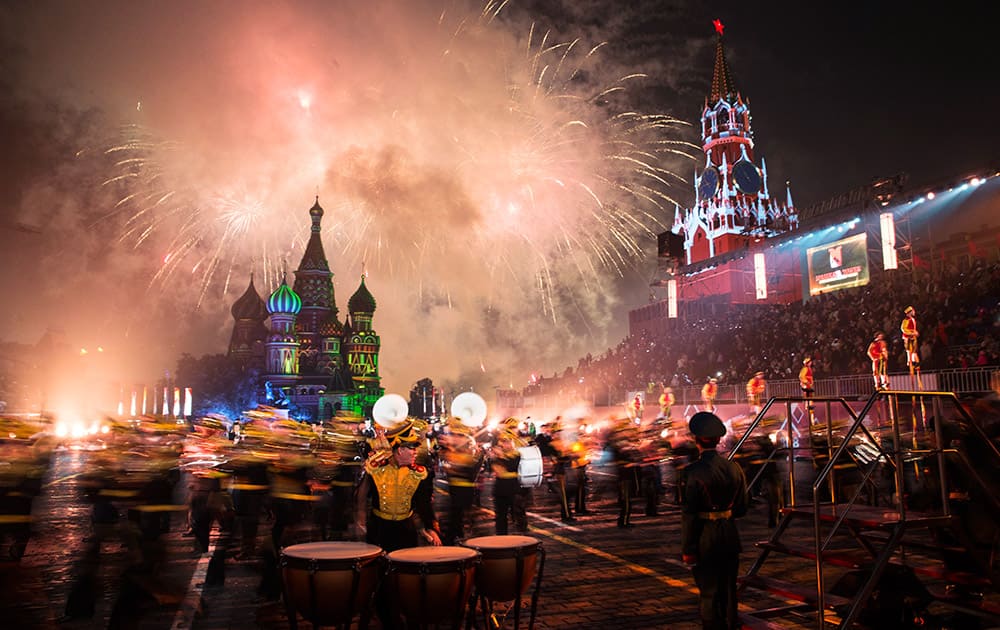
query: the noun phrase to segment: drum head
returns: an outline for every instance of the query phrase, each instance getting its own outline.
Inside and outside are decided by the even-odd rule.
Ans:
[[[541,542],[537,539],[532,537],[520,535],[498,535],[483,537],[471,538],[464,541],[463,545],[480,550],[505,549],[536,546]]]
[[[434,547],[421,547],[402,549],[388,553],[389,562],[406,564],[439,563],[445,563],[472,559],[476,557],[477,553],[474,549],[456,546],[438,546]]]
[[[328,542],[316,542],[293,545],[282,549],[282,554],[288,557],[300,559],[322,561],[327,560],[346,560],[376,557],[382,553],[382,549],[374,545],[359,542],[339,541],[332,541]]]

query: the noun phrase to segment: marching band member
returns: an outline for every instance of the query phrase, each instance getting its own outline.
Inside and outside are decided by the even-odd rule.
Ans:
[[[569,448],[570,464],[570,470],[568,486],[574,490],[574,514],[579,515],[586,515],[590,514],[586,507],[586,500],[588,491],[587,474],[587,469],[590,463],[588,449],[584,441],[582,432],[584,428],[582,425],[578,427],[577,438]]]
[[[701,395],[705,409],[708,411],[714,411],[715,407],[715,401],[718,391],[717,379],[713,377],[708,380],[701,390]]]
[[[494,476],[493,494],[495,517],[495,534],[500,535],[508,535],[508,515],[513,523],[515,531],[523,533],[527,531],[526,511],[518,474],[521,456],[516,446],[520,439],[515,431],[505,426],[498,431],[496,443],[492,446],[491,465]]]
[[[631,528],[631,506],[632,498],[638,490],[638,470],[639,454],[636,447],[637,442],[634,427],[631,423],[624,419],[619,421],[608,436],[607,447],[616,466],[618,478],[618,495],[619,513],[617,526],[621,528]]]
[[[748,382],[746,388],[749,406],[751,413],[755,415],[760,412],[761,408],[762,400],[766,390],[766,382],[763,371],[757,371],[753,377]]]
[[[441,456],[448,483],[449,505],[448,521],[443,544],[453,545],[456,541],[465,537],[465,521],[475,502],[476,494],[476,480],[482,464],[474,438],[468,428],[463,425],[459,419],[453,417],[448,424],[448,432],[443,436]]]
[[[872,363],[872,372],[874,384],[876,390],[882,390],[887,389],[888,385],[887,378],[887,369],[888,349],[882,332],[877,332],[874,337],[873,341],[868,345],[867,354]]]
[[[556,490],[560,503],[560,518],[565,522],[575,522],[568,500],[567,485],[567,465],[569,461],[569,455],[567,447],[563,441],[562,435],[563,431],[561,417],[557,417],[552,423],[545,426],[546,432],[538,435],[536,439],[536,443],[543,457],[547,457],[551,461],[553,468],[553,475],[556,481]]]
[[[422,482],[428,479],[428,469],[412,463],[420,440],[420,432],[413,420],[406,420],[384,434],[389,450],[374,451],[364,463],[364,477],[359,488],[356,516],[357,527],[369,544],[377,545],[387,552],[410,547],[416,547],[420,536],[435,546],[441,545],[438,523],[433,510],[431,489]]]
[[[367,543],[378,546],[388,553],[399,549],[416,547],[421,536],[434,546],[441,546],[438,522],[433,511],[432,498],[433,489],[427,468],[414,463],[417,450],[420,445],[423,423],[407,419],[377,437],[376,448],[364,463],[364,476],[358,491],[356,515],[357,528]],[[387,581],[376,590],[375,607],[382,628],[389,629],[398,627],[400,621],[394,613]]]

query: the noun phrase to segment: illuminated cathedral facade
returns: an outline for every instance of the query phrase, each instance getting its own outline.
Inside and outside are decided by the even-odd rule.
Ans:
[[[228,352],[231,357],[257,369],[262,376],[261,389],[267,404],[288,408],[290,417],[318,421],[329,419],[340,409],[368,416],[375,401],[384,394],[379,373],[380,338],[372,326],[376,303],[362,275],[360,285],[348,301],[348,313],[341,323],[335,297],[333,279],[321,240],[321,223],[324,212],[318,200],[310,210],[311,234],[291,287],[285,277],[265,302],[257,292],[252,276],[246,291],[233,305],[231,311],[235,321]]]

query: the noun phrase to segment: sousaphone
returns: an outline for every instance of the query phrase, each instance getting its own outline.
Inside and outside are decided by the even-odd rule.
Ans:
[[[463,425],[472,428],[476,428],[482,426],[487,416],[487,405],[485,400],[480,396],[473,392],[463,392],[455,397],[452,402],[451,409],[451,414],[460,420]]]

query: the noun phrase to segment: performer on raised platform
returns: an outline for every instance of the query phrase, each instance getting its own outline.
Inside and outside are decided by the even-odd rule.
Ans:
[[[875,389],[880,391],[888,388],[887,373],[888,348],[882,332],[877,332],[867,349],[867,354],[872,363],[872,372]]]
[[[715,410],[715,401],[718,391],[717,379],[713,377],[708,380],[701,390],[701,396],[705,410],[710,412]]]
[[[918,341],[919,333],[915,316],[916,312],[913,306],[908,306],[904,311],[904,317],[900,326],[906,354],[907,364],[910,370],[911,377],[915,375],[918,387],[922,387],[920,379],[920,360],[918,348]]]
[[[760,412],[762,400],[766,390],[766,382],[763,371],[757,371],[753,377],[748,382],[746,388],[751,415],[755,415]]]
[[[672,419],[672,406],[676,403],[676,398],[671,387],[667,386],[664,386],[658,402],[660,406],[660,417],[669,424]]]
[[[803,366],[800,371],[799,376],[800,386],[803,396],[806,400],[806,407],[810,417],[810,424],[815,423],[814,414],[814,407],[811,399],[814,394],[814,380],[812,364],[812,359],[806,356],[803,360]]]

